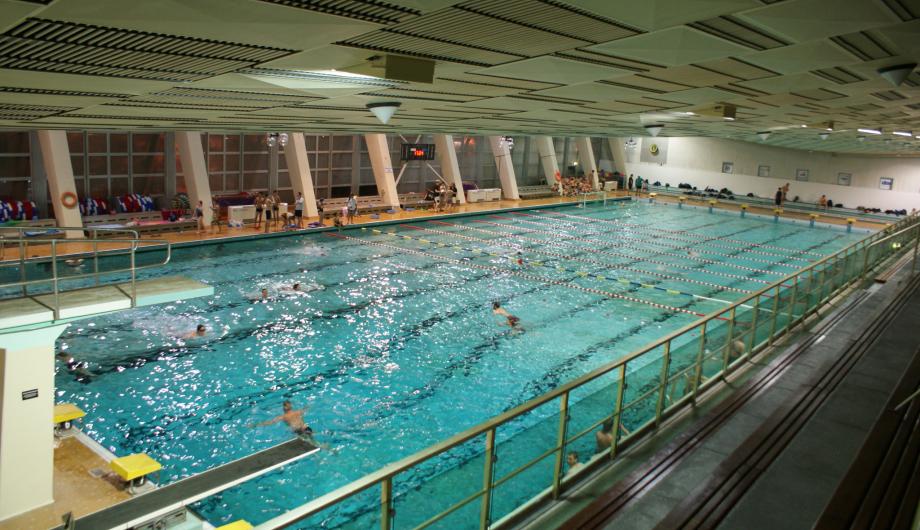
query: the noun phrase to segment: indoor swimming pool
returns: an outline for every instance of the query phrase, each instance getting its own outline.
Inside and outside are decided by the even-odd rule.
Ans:
[[[73,402],[86,411],[85,433],[119,456],[144,451],[162,463],[167,483],[288,440],[293,435],[285,425],[255,426],[280,414],[283,400],[306,410],[306,418],[324,451],[199,503],[195,509],[216,526],[241,518],[258,524],[534,398],[715,311],[865,237],[841,228],[813,227],[751,216],[629,201],[506,212],[178,248],[169,266],[145,271],[144,277],[182,275],[214,285],[216,296],[74,322],[57,345],[88,365],[94,377],[77,378],[60,365],[56,376],[57,402]],[[397,527],[414,527],[482,487],[482,446],[479,440],[460,445],[396,478]],[[540,439],[555,436],[558,405],[534,408],[498,433],[496,478],[540,455]],[[313,517],[303,528],[369,528],[379,517],[380,493],[370,491]],[[516,495],[495,497],[493,522],[548,486],[546,466],[537,466],[508,478],[501,486]],[[603,379],[572,394],[572,430],[592,425],[611,408]],[[435,527],[459,528],[478,525],[478,504],[472,503],[439,520]],[[589,433],[567,448],[587,460],[595,451],[594,435]],[[651,355],[630,364],[627,369],[656,377],[660,371]],[[647,420],[641,407],[633,409],[624,431]],[[514,325],[493,310],[493,302],[518,319]],[[200,323],[208,329],[203,337],[192,333]]]

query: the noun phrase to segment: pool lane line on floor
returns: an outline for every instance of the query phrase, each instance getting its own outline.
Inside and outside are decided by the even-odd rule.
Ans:
[[[697,245],[701,253],[712,254],[735,258],[739,258],[774,265],[781,265],[796,268],[800,265],[792,265],[784,262],[792,260],[809,263],[813,260],[793,255],[754,250],[749,248],[713,246],[716,248],[699,248],[700,242],[695,240],[679,238],[674,236],[664,236],[656,233],[655,238],[671,239],[675,241]],[[590,223],[574,223],[551,217],[545,216],[524,214],[519,212],[511,212],[520,217],[531,217],[537,219],[545,219],[553,223],[576,230],[597,227]],[[661,242],[645,241],[636,235],[630,234],[616,233],[632,241],[641,240],[645,243],[661,247],[673,249],[686,248]],[[549,223],[519,219],[514,219],[515,221],[539,225],[546,227],[552,227]],[[610,234],[610,232],[593,232],[585,233],[581,230],[580,235],[594,236],[605,234]],[[748,255],[756,254],[775,258],[771,260]],[[734,252],[733,255],[718,251],[720,248],[724,250]],[[630,243],[624,243],[620,245],[630,249]],[[711,226],[710,223],[693,229]],[[490,217],[500,217],[495,214]],[[704,246],[708,242],[703,242]]]
[[[573,235],[565,230],[557,228],[558,232],[536,229],[536,231],[592,244],[602,244],[609,243],[614,246],[648,252],[649,250],[641,246],[629,243],[620,242],[619,240],[597,239],[582,236],[593,236],[598,234],[587,234],[580,232]],[[708,252],[712,254],[716,254],[726,258],[739,258],[762,263],[773,266],[781,266],[797,269],[801,266],[784,263],[780,261],[773,261],[755,257],[735,255],[730,255],[718,252]],[[733,267],[737,266],[703,257],[665,251],[652,251],[656,255],[682,257],[686,259],[707,263],[718,263]],[[542,222],[491,215],[492,218],[505,219],[518,223],[524,223],[541,226],[545,228],[553,228],[552,226]],[[652,243],[653,245],[673,250],[679,250],[675,247]],[[783,256],[783,260],[798,259],[808,263],[808,260]],[[583,225],[569,225],[573,227],[590,225],[585,224]],[[738,249],[739,254],[745,250]],[[740,267],[748,267],[743,265],[736,265]],[[774,274],[783,274],[778,272]]]
[[[553,212],[548,212],[538,209],[534,209],[533,211],[549,214],[556,214],[563,217],[603,223],[621,227],[629,227],[639,231],[649,232],[650,230],[644,226],[638,224],[591,217]],[[724,237],[710,237],[699,235],[700,242],[709,242],[718,240],[731,242],[741,246],[767,248],[788,252],[788,249],[779,246],[760,243],[744,242],[746,241]],[[820,258],[825,256],[825,254],[812,251],[802,251],[798,254],[809,254]],[[675,231],[664,229],[655,229],[659,232],[672,233]],[[659,237],[670,238],[675,236],[667,237],[661,234],[655,234]],[[725,249],[728,245],[720,245]],[[519,212],[508,212],[515,214],[521,213]]]
[[[734,302],[682,291],[616,277],[611,278],[603,275],[570,268],[559,265],[549,265],[539,260],[531,260],[518,263],[519,266],[532,266],[541,267],[561,272],[567,272],[577,276],[595,279],[601,281],[610,281],[642,288],[649,288],[665,292],[672,295],[681,295],[730,305]],[[480,249],[473,249],[454,244],[447,244],[390,232],[385,232],[372,228],[373,233],[413,240],[428,244],[434,244],[440,247],[449,247],[477,254],[487,254],[494,257],[507,258],[512,264],[517,263],[514,256],[505,255]],[[410,229],[450,235],[449,232],[431,230],[407,224],[402,226]]]
[[[538,250],[514,243],[507,243],[451,232],[410,225],[405,226],[433,233],[487,244],[500,246],[506,248],[536,254],[542,254],[560,259],[582,262],[609,269],[619,269],[631,271],[672,281],[680,281],[712,288],[736,292],[750,295],[753,291],[724,285],[685,278],[637,269],[622,265],[608,263],[593,259],[574,257],[569,255],[543,250]],[[462,227],[462,225],[454,225],[450,223],[437,222],[437,224]],[[450,244],[457,248],[463,248]],[[635,282],[638,286],[641,283]]]
[[[639,257],[617,252],[592,248],[574,246],[564,241],[554,241],[531,238],[512,233],[491,231],[490,230],[476,229],[494,235],[508,237],[512,236],[534,242],[569,249],[579,249],[587,252],[624,258],[634,261],[646,262],[675,268],[721,276],[766,284],[770,284],[772,282],[738,274],[707,270],[674,264],[649,258]],[[474,220],[473,222],[490,225],[513,230],[517,227],[511,225],[479,220]],[[775,271],[763,271],[759,269],[736,266],[734,267],[758,273],[765,273],[773,275],[783,275]],[[531,232],[539,232],[541,231],[524,228],[522,229]],[[559,235],[548,231],[542,231],[554,236]],[[719,266],[722,262],[713,262]]]
[[[569,284],[563,281],[546,278],[541,276],[497,267],[478,264],[465,260],[438,255],[415,249],[409,249],[389,244],[363,240],[355,237],[327,232],[326,236],[359,241],[363,244],[371,245],[398,250],[444,261],[448,261],[464,267],[474,268],[508,274],[532,280],[609,297],[647,305],[661,309],[689,314],[700,317],[705,317],[705,314],[681,308],[658,303],[620,294]],[[715,317],[724,320],[728,320],[722,317]]]

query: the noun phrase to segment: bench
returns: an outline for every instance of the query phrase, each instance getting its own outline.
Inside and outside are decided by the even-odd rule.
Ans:
[[[181,231],[192,229],[197,229],[197,221],[193,219],[188,219],[173,222],[163,219],[163,214],[159,211],[148,211],[144,212],[122,213],[87,216],[83,218],[84,226],[88,228],[122,228],[134,230],[140,234],[147,233]],[[136,227],[127,225],[136,221]]]
[[[429,200],[425,200],[426,194],[416,192],[399,194],[399,201],[402,208],[426,208],[433,205],[435,201]]]
[[[386,212],[392,208],[383,203],[383,198],[379,196],[374,196],[358,197],[357,203],[358,209],[358,214],[362,214]],[[333,217],[347,205],[348,197],[344,198],[338,198],[328,199],[324,201],[324,209],[323,218]]]
[[[554,192],[550,186],[544,185],[536,185],[532,186],[518,186],[518,194],[521,199],[531,199],[551,197],[558,195],[558,193]]]

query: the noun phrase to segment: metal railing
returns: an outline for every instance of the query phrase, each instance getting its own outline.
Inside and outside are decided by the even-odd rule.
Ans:
[[[571,480],[563,471],[567,450],[576,444],[593,445],[595,438],[590,435],[600,428],[611,436],[610,444],[598,458],[613,459],[624,446],[660,424],[662,420],[693,401],[706,388],[715,384],[818,310],[853,283],[867,277],[873,268],[894,255],[913,248],[912,273],[915,269],[920,242],[920,218],[910,217],[793,273],[638,350],[450,438],[382,468],[355,481],[259,525],[258,530],[284,528],[334,507],[372,488],[379,487],[379,528],[427,528],[466,509],[464,521],[469,521],[474,509],[478,514],[478,528],[485,529],[523,504],[542,498],[558,498]],[[430,503],[430,495],[412,502],[408,497],[418,484],[405,488],[407,496],[401,501],[393,485],[399,479],[437,461],[433,460],[468,443],[482,444],[475,462],[482,462],[482,485],[445,508],[432,513],[417,513]],[[538,412],[555,442],[541,447],[520,443],[509,455],[530,451],[529,460],[497,476],[496,471],[499,429]],[[511,491],[498,489],[518,477],[529,479]],[[537,465],[545,470],[544,483],[531,483]],[[494,508],[503,495],[514,497],[497,514]],[[411,516],[396,520],[396,512],[414,510]]]
[[[0,260],[0,270],[18,268],[18,281],[0,281],[0,293],[7,289],[19,289],[22,297],[30,296],[29,287],[50,285],[53,303],[49,304],[41,303],[53,311],[54,321],[60,318],[61,283],[92,278],[95,285],[99,286],[102,276],[129,274],[130,293],[126,293],[130,299],[131,307],[136,307],[137,299],[136,286],[138,270],[166,265],[171,259],[171,243],[165,240],[140,239],[137,231],[128,229],[67,227],[1,227],[0,232],[0,250],[4,250],[8,245],[18,249],[18,258]],[[156,247],[165,247],[165,257],[158,262],[137,266],[136,257],[139,248]],[[129,258],[129,267],[100,270],[99,256],[125,256]],[[92,259],[93,271],[88,273],[61,274],[60,262],[80,264],[87,259]],[[30,265],[37,270],[40,264],[50,264],[50,277],[29,279]],[[90,251],[60,253],[60,248],[69,245],[92,246]],[[82,233],[83,238],[49,238],[40,236],[54,236],[74,231]],[[29,258],[29,249],[47,247],[51,250]],[[38,232],[37,236],[25,237],[26,232]],[[129,238],[111,237],[123,234],[134,236]],[[15,237],[5,236],[9,231],[15,231]],[[100,243],[106,248],[100,250]],[[0,299],[9,297],[0,295]]]

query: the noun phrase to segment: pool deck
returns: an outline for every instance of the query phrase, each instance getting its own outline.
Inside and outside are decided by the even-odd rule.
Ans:
[[[358,215],[353,226],[392,221],[419,220],[453,214],[466,215],[492,212],[514,208],[534,208],[539,206],[581,203],[581,197],[552,197],[548,198],[521,200],[505,200],[457,205],[449,212],[438,212],[423,209],[391,213],[380,213],[376,218],[369,215]],[[150,240],[149,245],[160,245],[164,240],[174,245],[182,245],[214,241],[228,242],[267,235],[263,228],[257,229],[248,225],[241,228],[229,228],[224,224],[219,232],[198,234],[194,231],[189,231],[170,233],[142,234],[141,239]],[[81,240],[68,241],[58,240],[58,255],[92,252],[93,246]],[[49,256],[50,246],[40,240],[30,241],[27,253],[29,258]],[[847,225],[846,216],[820,215],[819,222],[843,226]],[[885,228],[885,223],[858,219],[853,227],[875,230]],[[97,244],[99,250],[127,250],[129,243],[111,243],[102,241]],[[809,214],[797,212],[783,212],[782,218],[809,221]],[[754,206],[749,206],[747,212],[773,217],[773,209]],[[17,249],[9,249],[0,256],[0,261],[10,261],[18,259]],[[708,198],[688,198],[685,203],[696,206],[709,207]],[[741,211],[737,204],[717,203],[714,208],[730,211]],[[677,197],[658,194],[656,201],[668,203],[678,203]],[[608,198],[627,197],[624,191],[608,192]],[[283,232],[279,224],[270,229],[269,235]],[[311,228],[285,232],[291,234],[309,233]],[[648,194],[631,195],[639,199],[648,199]],[[315,218],[305,218],[305,223],[315,220]],[[331,220],[327,220],[327,226],[331,226]]]
[[[0,530],[22,530],[26,529],[45,530],[59,526],[63,515],[71,511],[75,517],[83,516],[131,498],[120,483],[106,476],[98,478],[91,475],[90,471],[96,469],[109,470],[108,463],[75,437],[63,439],[60,446],[54,452],[54,468],[53,503],[24,513],[0,522]]]

